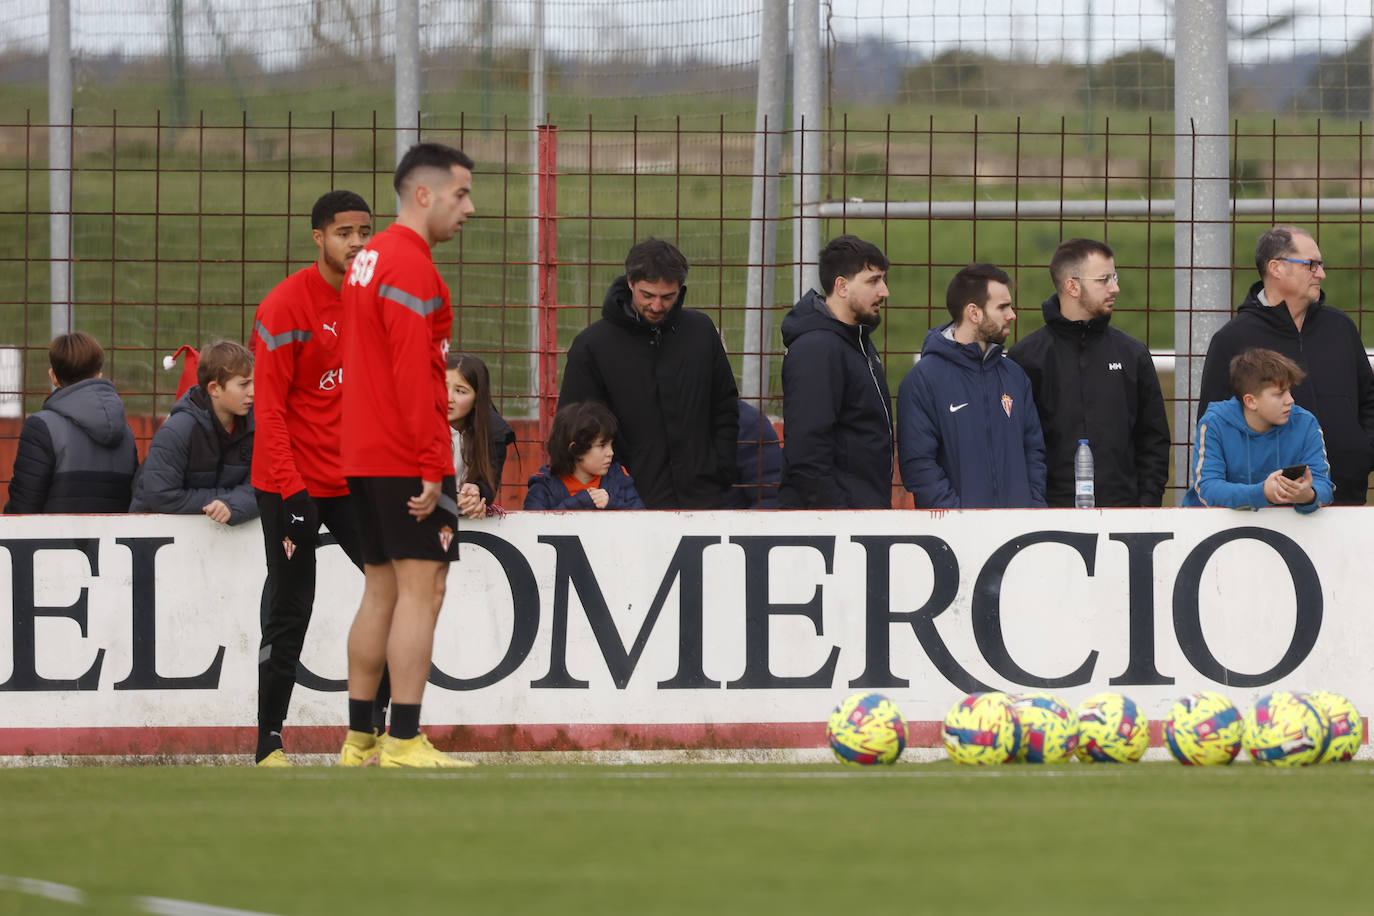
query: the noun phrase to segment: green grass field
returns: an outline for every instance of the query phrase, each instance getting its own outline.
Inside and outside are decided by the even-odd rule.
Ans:
[[[55,882],[84,890],[85,906],[0,888],[0,914],[148,913],[140,897],[159,897],[269,914],[396,913],[925,913],[1108,914],[1364,912],[1369,894],[1361,877],[1374,831],[1374,766],[1360,762],[1296,771],[1264,770],[1245,763],[1217,769],[1185,769],[1172,763],[968,770],[947,763],[905,764],[877,772],[823,765],[493,766],[453,774],[307,768],[269,772],[243,768],[40,768],[0,770],[0,809],[6,813],[0,874]]]

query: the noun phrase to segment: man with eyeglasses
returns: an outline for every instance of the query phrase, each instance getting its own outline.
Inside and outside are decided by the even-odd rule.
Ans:
[[[1315,414],[1324,435],[1335,490],[1334,505],[1365,505],[1368,477],[1374,462],[1374,377],[1356,324],[1342,312],[1325,304],[1321,285],[1326,273],[1318,245],[1307,230],[1293,226],[1275,226],[1260,236],[1256,248],[1256,263],[1261,279],[1252,285],[1234,318],[1212,336],[1204,366],[1197,416],[1201,416],[1211,402],[1228,400],[1233,394],[1229,382],[1231,360],[1249,347],[1271,349],[1295,361],[1307,376],[1291,390],[1296,403]]]
[[[1041,307],[1045,326],[1019,341],[1007,353],[1030,377],[1044,436],[1047,468],[1046,501],[1050,507],[1074,506],[1074,457],[1079,439],[1088,439],[1094,456],[1095,500],[1096,507],[1160,507],[1168,477],[1170,435],[1163,395],[1150,353],[1144,344],[1109,324],[1120,288],[1113,250],[1103,242],[1080,237],[1062,242],[1052,256],[1049,272],[1056,291]]]

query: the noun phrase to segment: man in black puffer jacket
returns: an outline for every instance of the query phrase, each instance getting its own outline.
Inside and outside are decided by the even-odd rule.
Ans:
[[[1374,377],[1357,326],[1344,312],[1326,305],[1321,283],[1326,275],[1317,243],[1305,230],[1294,226],[1275,226],[1262,235],[1256,245],[1256,263],[1261,279],[1253,285],[1232,319],[1212,336],[1204,364],[1197,416],[1202,416],[1210,403],[1232,398],[1229,362],[1247,348],[1258,347],[1272,350],[1295,361],[1307,376],[1291,390],[1295,402],[1315,415],[1323,432],[1335,493],[1332,505],[1365,505],[1368,478],[1374,461]]]
[[[626,274],[614,280],[603,302],[602,317],[578,334],[568,350],[558,405],[597,400],[609,407],[619,423],[614,454],[630,474],[647,509],[719,509],[736,476],[735,457],[738,428],[738,394],[733,373],[715,325],[703,312],[685,309],[687,261],[680,251],[668,242],[651,238],[632,247],[626,258]]]
[[[89,333],[77,332],[56,337],[51,344],[49,377],[56,390],[45,401],[42,409],[27,418],[22,428],[5,513],[122,513],[128,511],[132,481],[138,466],[135,442],[121,401],[112,383],[102,378],[103,348]]]
[[[1046,465],[1046,503],[1051,507],[1074,507],[1074,458],[1079,439],[1087,439],[1094,457],[1095,506],[1100,507],[1161,507],[1168,476],[1170,429],[1160,383],[1147,346],[1109,323],[1120,287],[1112,249],[1101,241],[1078,238],[1061,242],[1051,259],[1050,274],[1057,292],[1041,306],[1046,325],[1015,344],[1006,354],[1023,368],[1030,379],[1044,437]]]
[[[875,509],[892,507],[893,440],[890,396],[883,365],[869,335],[881,322],[880,311],[889,294],[885,279],[890,262],[877,246],[849,234],[832,239],[819,254],[818,271],[824,294],[812,289],[794,306],[782,323],[782,338],[787,349],[783,364],[784,426],[783,471],[778,495],[780,508],[830,508]]]

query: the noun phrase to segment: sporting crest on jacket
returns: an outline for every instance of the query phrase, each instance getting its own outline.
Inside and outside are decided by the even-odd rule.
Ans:
[[[1001,397],[1001,402],[1003,410],[1009,418],[1012,416],[1013,399],[1008,394],[1004,393]]]

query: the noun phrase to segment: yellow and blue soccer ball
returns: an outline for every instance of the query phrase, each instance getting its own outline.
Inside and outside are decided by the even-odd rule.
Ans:
[[[1187,765],[1219,765],[1230,764],[1239,752],[1242,744],[1243,723],[1241,713],[1227,697],[1213,692],[1197,692],[1181,699],[1172,706],[1164,727],[1165,743],[1172,755],[1181,763]]]
[[[1354,705],[1343,695],[1325,691],[1317,691],[1306,695],[1308,700],[1321,711],[1325,713],[1329,723],[1330,740],[1327,749],[1320,759],[1321,763],[1352,760],[1362,744],[1364,733],[1363,721]]]
[[[1304,766],[1319,762],[1330,743],[1329,723],[1324,712],[1303,696],[1287,692],[1276,692],[1260,698],[1244,718],[1243,744],[1254,760],[1261,765],[1284,767]]]
[[[1072,759],[1078,744],[1079,725],[1075,711],[1053,695],[1046,693],[1031,693],[1012,697],[1013,707],[1020,726],[1021,740],[1016,760],[1030,763],[1059,763]]]
[[[945,717],[943,731],[944,744],[948,754],[957,763],[971,765],[987,765],[1004,763],[1014,760],[1021,744],[1021,730],[1015,711],[1007,695],[999,692],[970,694],[954,706]]]
[[[1079,739],[1076,755],[1085,762],[1134,762],[1140,760],[1149,744],[1148,719],[1131,699],[1116,693],[1100,693],[1089,698],[1078,707]]]
[[[887,697],[874,693],[859,693],[849,697],[836,707],[829,720],[827,731],[828,742],[837,759],[844,764],[857,766],[895,763],[905,747],[907,739],[907,725],[896,705]]]

